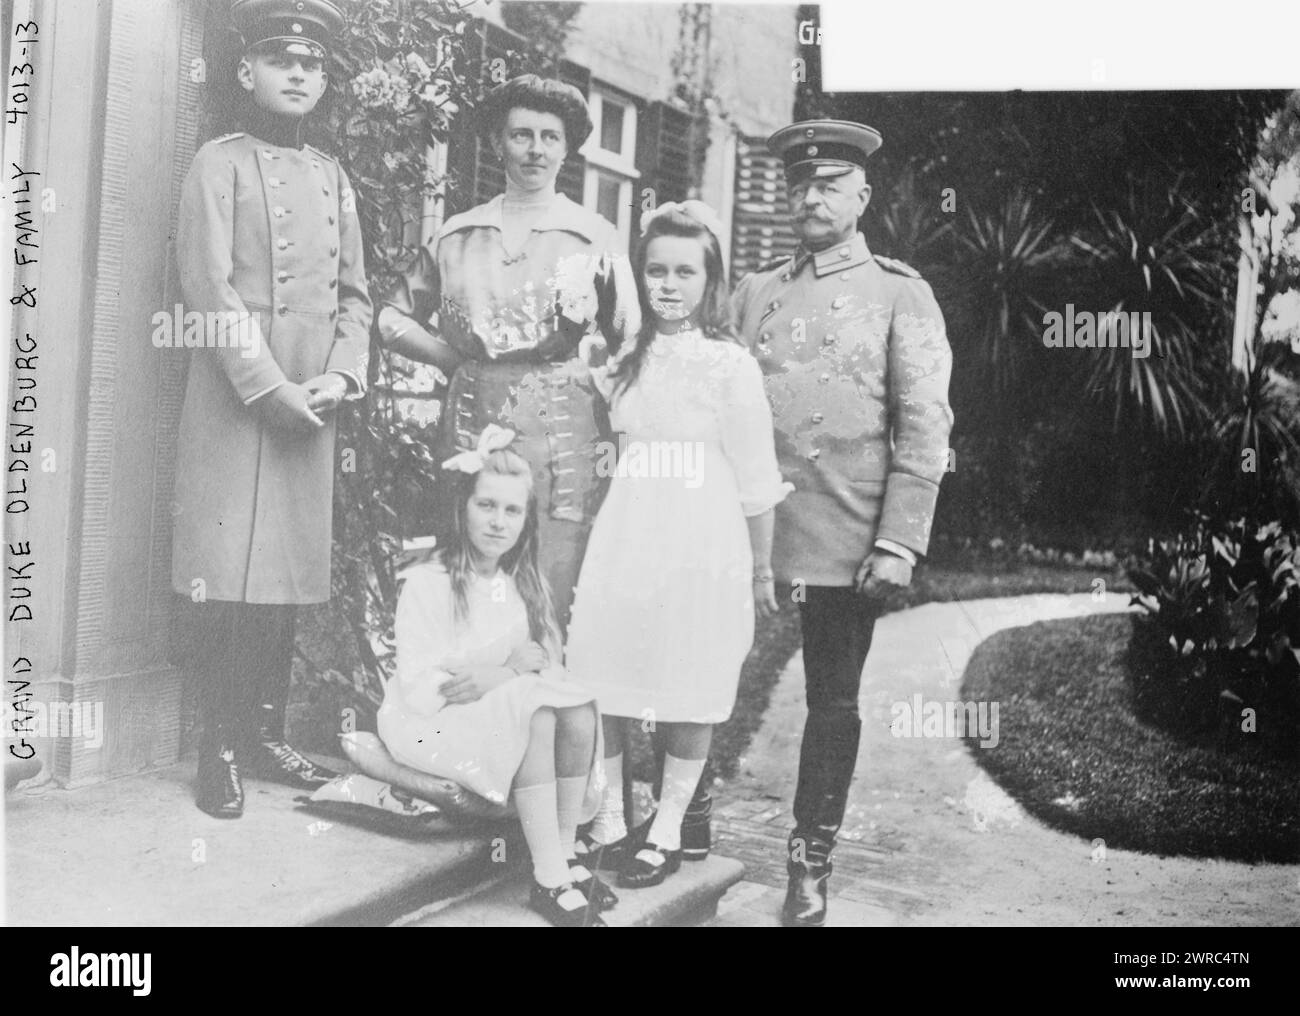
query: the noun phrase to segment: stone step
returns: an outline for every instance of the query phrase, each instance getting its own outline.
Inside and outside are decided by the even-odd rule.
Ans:
[[[744,876],[744,865],[739,861],[713,854],[703,861],[685,863],[659,886],[643,889],[626,889],[616,886],[616,873],[603,871],[600,876],[620,896],[618,905],[602,915],[607,925],[614,927],[686,926],[704,922],[714,915],[719,899]],[[433,904],[397,923],[406,927],[548,927],[547,921],[527,907],[531,878],[530,871],[517,868],[458,899]]]
[[[194,762],[67,791],[50,785],[10,792],[5,798],[6,838],[7,924],[25,926],[204,926],[385,925],[416,908],[459,894],[501,871],[490,857],[512,831],[499,825],[464,826],[441,823],[412,833],[365,822],[349,812],[316,810],[297,803],[304,791],[254,779],[245,779],[246,806],[242,818],[222,821],[197,810],[193,798]]]

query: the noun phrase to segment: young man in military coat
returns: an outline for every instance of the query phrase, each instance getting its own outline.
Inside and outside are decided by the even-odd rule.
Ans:
[[[198,807],[217,817],[238,817],[244,808],[240,769],[308,788],[334,776],[285,743],[284,731],[297,606],[329,599],[336,406],[363,393],[371,311],[363,265],[362,239],[349,181],[336,160],[302,142],[303,121],[325,91],[325,43],[344,23],[338,6],[325,0],[235,0],[230,14],[247,47],[236,75],[251,105],[247,131],[215,139],[200,148],[183,188],[176,245],[185,311],[207,315],[206,348],[191,350],[177,452],[172,561],[173,589],[188,600],[188,655],[200,683],[201,741],[196,792]]]
[[[824,120],[795,123],[776,132],[767,144],[784,159],[793,229],[801,241],[794,255],[750,275],[738,287],[733,301],[741,333],[761,364],[773,412],[780,469],[797,490],[777,507],[773,561],[778,590],[794,597],[801,613],[808,713],[802,743],[788,862],[789,883],[782,919],[787,926],[819,926],[825,918],[831,852],[843,818],[859,745],[858,687],[881,601],[911,581],[912,568],[927,549],[939,484],[947,467],[952,416],[947,398],[952,359],[942,316],[928,285],[908,265],[871,254],[857,224],[870,199],[865,160],[882,142],[878,132],[861,124]]]

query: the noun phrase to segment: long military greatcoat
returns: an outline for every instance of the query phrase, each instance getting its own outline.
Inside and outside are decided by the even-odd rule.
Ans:
[[[780,469],[797,490],[776,507],[773,567],[779,580],[846,587],[877,539],[891,541],[922,555],[927,549],[938,490],[948,462],[948,440],[953,419],[947,398],[952,362],[943,319],[929,286],[908,265],[871,255],[861,233],[851,241],[814,254],[804,252],[743,279],[732,300],[741,333],[761,364],[772,409]]]
[[[257,333],[231,336],[216,317],[207,319],[206,338],[224,344],[176,353],[191,358],[177,448],[172,569],[173,589],[188,596],[200,587],[206,600],[308,605],[329,599],[335,424],[332,413],[318,432],[298,436],[270,429],[252,402],[286,380],[300,384],[331,370],[347,376],[354,396],[363,390],[371,310],[364,273],[362,239],[349,180],[335,160],[312,148],[281,147],[244,133],[210,141],[198,151],[182,192],[176,248],[185,311],[251,313]]]

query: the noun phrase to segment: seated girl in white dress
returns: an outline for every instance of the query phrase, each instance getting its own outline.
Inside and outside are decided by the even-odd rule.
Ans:
[[[590,368],[610,404],[611,422],[620,435],[618,460],[610,487],[593,527],[578,584],[565,659],[572,677],[595,694],[604,720],[607,783],[603,804],[589,836],[592,849],[628,844],[622,809],[622,769],[626,719],[663,730],[667,746],[659,807],[641,850],[625,852],[618,884],[631,887],[656,885],[681,864],[681,822],[704,768],[714,724],[727,720],[734,706],[740,670],[752,643],[756,611],[763,618],[777,611],[770,562],[774,506],[789,493],[777,468],[771,415],[758,363],[733,334],[716,215],[698,200],[663,206],[649,217],[633,259],[645,325],[610,366]]]
[[[599,729],[593,695],[566,678],[549,592],[537,566],[537,511],[529,463],[508,448],[514,432],[491,425],[481,435],[477,450],[456,455],[443,466],[461,485],[440,551],[431,560],[407,569],[396,613],[397,667],[378,714],[378,733],[395,761],[459,783],[491,801],[503,803],[511,793],[532,856],[534,884],[529,903],[555,925],[603,926],[597,912],[617,902],[613,892],[573,858],[576,827],[593,814],[600,800]]]

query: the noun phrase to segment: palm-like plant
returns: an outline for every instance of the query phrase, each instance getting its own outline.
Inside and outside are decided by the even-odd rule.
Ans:
[[[1036,210],[1034,197],[1018,189],[1011,191],[993,212],[980,212],[970,208],[953,232],[956,249],[952,268],[952,333],[955,355],[964,359],[964,369],[974,372],[973,383],[995,400],[1016,386],[1027,351],[1041,344],[1043,315],[1048,308],[1057,271],[1069,262],[1069,246],[1055,233],[1053,221]]]
[[[1110,406],[1116,430],[1131,415],[1165,435],[1187,433],[1205,414],[1205,380],[1223,369],[1218,335],[1224,329],[1228,287],[1232,271],[1229,239],[1220,224],[1201,213],[1181,190],[1181,177],[1169,183],[1150,176],[1129,179],[1124,198],[1114,207],[1103,209],[1093,203],[1091,227],[1070,239],[1075,248],[1093,258],[1087,309],[1150,314],[1152,352],[1142,359],[1125,350],[1097,351],[1087,376],[1086,391],[1096,400]]]
[[[1300,359],[1285,343],[1272,342],[1261,345],[1250,371],[1226,373],[1218,403],[1222,408],[1213,426],[1216,460],[1207,475],[1206,498],[1217,503],[1216,512],[1222,517],[1239,513],[1262,519],[1280,519],[1288,526],[1300,525],[1300,385],[1294,373]]]
[[[932,201],[918,200],[915,170],[909,165],[900,175],[884,203],[883,209],[876,218],[886,254],[917,267],[927,278],[931,273],[930,269],[939,243],[952,229],[951,222],[942,220]]]

